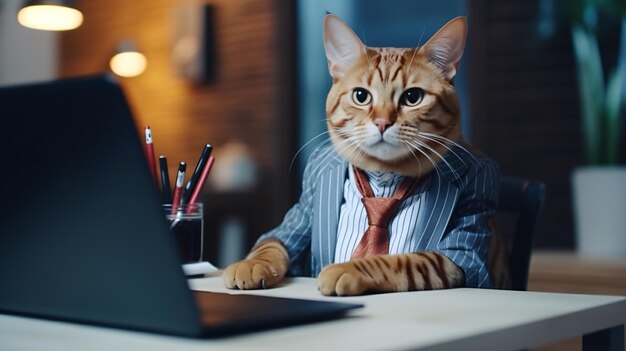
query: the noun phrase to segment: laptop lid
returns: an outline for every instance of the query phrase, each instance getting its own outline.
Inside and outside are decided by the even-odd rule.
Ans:
[[[185,335],[198,335],[201,331],[199,314],[184,277],[175,243],[169,233],[160,209],[158,193],[148,170],[139,137],[128,106],[121,90],[111,77],[100,76],[62,80],[46,83],[0,88],[0,149],[4,151],[0,179],[1,208],[0,220],[0,310],[33,316]]]
[[[0,312],[187,336],[217,336],[309,322],[337,317],[361,305],[244,295],[235,295],[190,291],[182,271],[179,252],[160,208],[160,197],[148,170],[141,143],[128,106],[121,90],[112,78],[104,76],[60,80],[46,83],[0,88],[0,114],[2,121],[0,132],[0,149],[4,150],[3,166],[0,170],[0,192],[3,196],[0,214]]]

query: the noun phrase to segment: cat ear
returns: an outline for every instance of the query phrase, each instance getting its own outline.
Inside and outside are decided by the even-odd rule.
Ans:
[[[358,61],[360,57],[366,55],[366,49],[364,45],[355,34],[349,26],[336,16],[331,14],[326,14],[324,21],[324,46],[327,58],[330,75],[335,79],[343,77],[348,69]]]
[[[465,17],[456,17],[450,21],[445,25],[426,42],[418,51],[424,54],[429,58],[432,63],[441,68],[447,80],[451,80],[455,75],[457,71],[459,62],[463,53],[465,45],[467,33],[467,25]]]

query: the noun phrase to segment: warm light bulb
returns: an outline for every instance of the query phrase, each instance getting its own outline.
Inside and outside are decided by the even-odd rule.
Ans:
[[[75,9],[69,7],[52,5],[33,5],[22,8],[18,13],[17,17],[20,24],[26,27],[34,29],[56,31],[62,31],[75,29],[81,25],[83,21],[83,16],[81,12]]]
[[[123,77],[134,77],[139,75],[145,71],[147,65],[147,61],[144,55],[138,52],[130,51],[126,51],[117,54],[111,58],[110,63],[111,70],[116,74]]]

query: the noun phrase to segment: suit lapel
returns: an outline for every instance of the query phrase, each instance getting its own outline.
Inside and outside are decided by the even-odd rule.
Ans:
[[[459,193],[459,188],[453,183],[446,178],[436,174],[430,176],[429,186],[424,192],[423,199],[422,215],[415,228],[414,237],[418,238],[417,246],[414,251],[430,251],[435,250],[437,245],[441,239],[451,216]]]
[[[347,167],[348,163],[342,159],[332,150],[322,163],[319,177],[316,181],[317,185],[316,196],[317,200],[313,205],[318,207],[314,209],[315,216],[312,237],[312,245],[313,257],[319,257],[320,261],[319,264],[314,264],[313,270],[317,276],[321,268],[334,262],[335,249],[337,238],[337,232],[340,209],[343,199],[343,190],[344,184],[347,174]]]
[[[320,233],[324,239],[326,246],[322,251],[322,267],[330,264],[335,261],[335,248],[337,245],[337,229],[339,225],[339,214],[343,200],[343,189],[347,175],[348,165],[346,161],[341,160],[334,162],[329,166],[324,174],[326,186],[321,188],[328,192],[322,197],[326,199],[321,204],[326,210],[326,218],[328,222],[324,233]]]
[[[460,193],[460,189],[464,180],[464,176],[467,171],[469,160],[462,158],[463,152],[457,148],[453,148],[438,165],[439,172],[433,170],[425,181],[427,182],[422,199],[423,203],[422,212],[413,234],[415,238],[418,238],[416,247],[413,247],[415,251],[435,250],[438,244],[442,239],[453,212]]]

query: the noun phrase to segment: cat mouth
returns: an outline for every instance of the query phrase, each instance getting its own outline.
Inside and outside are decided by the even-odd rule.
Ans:
[[[395,142],[396,140],[390,134],[392,133],[387,133],[385,134],[379,134],[375,136],[370,137],[365,144],[369,147],[386,147],[384,146],[393,147],[398,147],[397,143]]]
[[[381,160],[389,161],[403,157],[405,154],[404,150],[398,145],[392,143],[381,138],[381,139],[373,143],[365,144],[361,146],[361,149],[368,155],[374,158]]]
[[[380,139],[376,141],[372,141],[365,143],[362,144],[361,148],[365,150],[366,152],[376,150],[376,149],[389,148],[393,147],[395,146],[387,141],[386,141],[381,138],[382,139]]]

